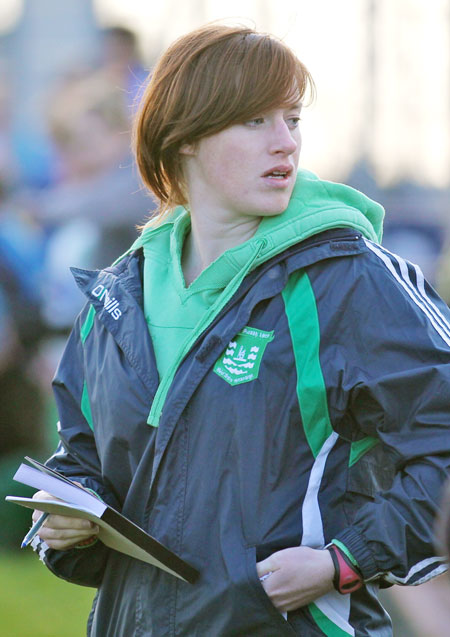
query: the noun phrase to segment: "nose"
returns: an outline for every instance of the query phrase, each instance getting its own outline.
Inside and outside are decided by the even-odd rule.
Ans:
[[[296,151],[300,143],[300,134],[298,129],[290,129],[284,118],[281,120],[273,123],[273,133],[271,141],[270,150],[271,154],[278,154],[291,155]]]

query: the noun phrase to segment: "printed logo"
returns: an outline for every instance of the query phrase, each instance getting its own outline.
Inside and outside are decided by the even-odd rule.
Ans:
[[[214,367],[213,371],[232,386],[252,381],[258,377],[261,362],[266,346],[273,340],[274,331],[269,332],[248,326],[236,335],[236,337],[229,344],[223,355],[218,359]]]
[[[97,298],[101,301],[103,301],[104,309],[111,315],[114,320],[118,320],[122,314],[122,312],[119,308],[119,301],[117,301],[115,297],[110,297],[108,289],[104,285],[99,284],[91,292],[93,296]]]

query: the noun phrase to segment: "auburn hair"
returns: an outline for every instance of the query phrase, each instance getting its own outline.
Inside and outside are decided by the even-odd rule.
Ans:
[[[173,43],[159,59],[144,93],[135,120],[133,142],[138,168],[144,184],[154,193],[160,204],[159,213],[150,223],[158,223],[166,211],[177,205],[187,205],[180,147],[184,144],[194,145],[203,137],[217,133],[231,125],[245,121],[274,108],[301,102],[308,89],[313,97],[314,84],[309,72],[288,46],[271,35],[260,33],[248,27],[212,24],[200,28],[181,37]]]

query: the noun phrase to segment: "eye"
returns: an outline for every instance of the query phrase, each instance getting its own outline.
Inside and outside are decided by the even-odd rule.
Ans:
[[[262,125],[265,122],[264,117],[258,117],[245,121],[247,122],[244,122],[246,126],[255,127]]]
[[[289,127],[289,128],[294,129],[298,127],[301,120],[302,119],[298,116],[292,116],[287,118],[287,123]]]

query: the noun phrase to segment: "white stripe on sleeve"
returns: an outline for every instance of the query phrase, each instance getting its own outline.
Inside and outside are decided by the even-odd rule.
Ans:
[[[412,300],[422,311],[427,317],[437,333],[439,334],[446,344],[450,347],[450,325],[439,310],[426,294],[423,286],[423,291],[418,287],[411,282],[407,268],[406,262],[399,257],[395,256],[399,263],[402,276],[398,274],[389,255],[378,246],[365,239],[366,246],[383,261],[389,271]],[[402,260],[404,265],[402,266]]]

